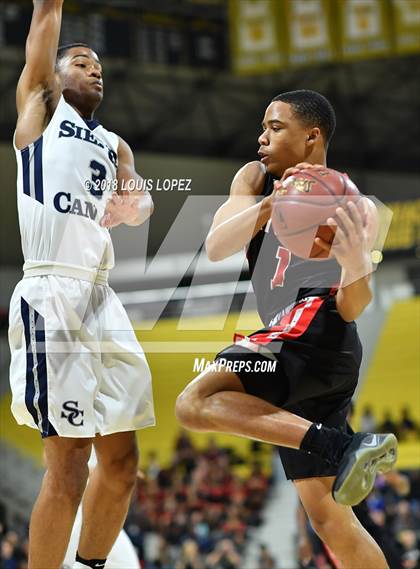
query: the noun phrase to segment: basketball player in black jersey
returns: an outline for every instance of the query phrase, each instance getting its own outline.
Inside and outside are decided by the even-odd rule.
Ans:
[[[332,260],[312,262],[295,257],[280,244],[273,234],[270,222],[274,192],[287,177],[307,168],[325,169],[328,145],[335,128],[335,113],[329,102],[319,93],[303,90],[281,94],[275,98],[266,110],[259,139],[261,160],[248,163],[234,177],[229,198],[216,214],[206,242],[208,257],[214,261],[224,259],[246,247],[259,314],[266,328],[230,346],[215,357],[222,364],[194,379],[178,397],[176,408],[177,417],[183,426],[192,430],[230,433],[278,445],[281,458],[287,477],[293,481],[314,529],[340,560],[345,568],[383,569],[388,565],[378,546],[357,520],[350,506],[361,501],[371,491],[377,471],[389,469],[396,460],[396,440],[393,435],[353,434],[346,421],[347,409],[356,386],[361,358],[361,347],[354,321],[370,302],[372,295],[368,282],[372,269],[370,252],[377,233],[376,207],[364,197],[361,207],[351,204],[337,209],[336,220],[329,220],[337,225]],[[257,364],[269,357],[277,362],[274,373],[257,373]],[[247,366],[233,374],[231,363],[247,362]],[[327,251],[330,245],[317,238],[316,243]]]

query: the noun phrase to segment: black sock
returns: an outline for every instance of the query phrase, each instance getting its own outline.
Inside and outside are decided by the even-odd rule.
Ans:
[[[88,560],[81,557],[77,551],[76,556],[76,561],[81,563],[93,569],[103,569],[105,565],[106,561],[106,559],[90,559]]]
[[[338,464],[340,461],[346,449],[352,440],[352,436],[337,429],[325,427],[319,423],[313,423],[306,433],[301,442],[300,449],[304,450],[310,453],[316,454],[332,464]]]

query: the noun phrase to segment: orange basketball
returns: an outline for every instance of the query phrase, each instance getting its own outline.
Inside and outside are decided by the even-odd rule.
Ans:
[[[349,200],[357,202],[360,198],[359,190],[347,175],[329,168],[321,170],[307,169],[291,176],[284,181],[282,189],[274,195],[274,200],[271,219],[274,232],[282,245],[301,258],[316,260],[324,260],[330,254],[314,243],[315,238],[319,237],[332,244],[336,230],[326,224],[327,218],[335,216],[337,207],[346,205]]]

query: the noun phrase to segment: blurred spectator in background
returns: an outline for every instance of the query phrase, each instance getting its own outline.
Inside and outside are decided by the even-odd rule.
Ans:
[[[175,451],[174,466],[180,465],[184,467],[188,474],[194,469],[196,462],[196,452],[193,444],[189,435],[185,430],[181,430],[177,439],[175,443]]]
[[[398,535],[402,531],[407,529],[416,531],[420,533],[420,513],[418,509],[413,507],[409,500],[405,499],[400,501],[399,501],[396,507],[396,518],[393,527],[394,532]]]
[[[274,559],[269,552],[268,547],[264,544],[260,544],[260,548],[258,562],[258,569],[276,569],[276,565]]]
[[[401,411],[401,418],[399,424],[398,423],[399,436],[401,440],[413,440],[417,438],[418,432],[418,426],[415,421],[412,417],[408,406],[405,406]]]
[[[240,569],[241,565],[241,558],[236,550],[233,542],[228,539],[224,539],[219,542],[214,552],[207,557],[206,564],[206,569]]]
[[[27,569],[27,563],[28,543],[27,539],[22,540],[20,536],[15,532],[9,530],[3,537],[1,541],[0,554],[0,565],[1,569]]]
[[[378,431],[381,433],[385,433],[387,432],[395,434],[398,438],[399,434],[398,429],[396,422],[393,421],[391,414],[389,410],[384,411],[384,419],[382,423],[378,426]]]
[[[0,502],[0,539],[7,531],[7,510],[5,504],[2,502]]]
[[[176,569],[186,567],[193,569],[201,563],[204,569],[233,569],[240,566],[241,555],[244,551],[249,527],[258,525],[262,521],[261,513],[266,501],[270,486],[270,479],[264,472],[260,463],[254,462],[248,475],[243,479],[233,473],[233,464],[244,461],[229,449],[219,447],[214,439],[210,439],[207,446],[202,450],[197,449],[186,432],[181,432],[176,442],[172,464],[159,470],[159,474],[155,477],[156,471],[146,468],[146,477],[139,480],[137,495],[133,501],[128,515],[126,529],[137,543],[145,569]],[[149,465],[156,462],[156,456],[149,456]]]
[[[376,432],[376,421],[374,416],[372,410],[371,406],[366,405],[362,413],[360,421],[360,431],[365,432]]]
[[[157,457],[157,453],[154,451],[149,451],[147,458],[146,474],[149,480],[156,480],[159,475],[161,468]]]
[[[407,529],[402,531],[401,531],[398,537],[400,543],[402,547],[402,567],[405,569],[420,569],[420,544],[415,532],[412,530]]]
[[[197,543],[193,540],[189,539],[184,542],[182,546],[180,558],[175,565],[175,569],[204,569],[204,562],[200,554],[199,549]]]

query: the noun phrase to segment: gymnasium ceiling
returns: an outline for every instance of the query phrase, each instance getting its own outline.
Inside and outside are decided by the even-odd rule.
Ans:
[[[97,116],[106,127],[120,133],[137,151],[250,160],[256,156],[258,134],[264,109],[273,96],[283,91],[301,88],[317,89],[328,97],[336,109],[338,127],[330,152],[330,163],[338,167],[418,173],[420,153],[420,55],[393,57],[349,63],[314,65],[299,69],[289,69],[270,75],[239,77],[230,72],[227,12],[226,0],[98,0],[66,0],[61,43],[83,40],[106,48],[98,53],[112,53],[112,57],[103,57],[105,97]],[[17,80],[23,65],[24,42],[31,13],[27,0],[3,3],[0,7],[0,90],[2,97],[0,108],[0,140],[11,141],[16,117],[14,97]],[[127,38],[124,29],[130,19],[137,22],[135,37]],[[159,45],[165,47],[164,64],[159,64]],[[186,42],[182,50],[178,47],[181,40]],[[204,44],[210,46],[206,52],[201,49]]]

